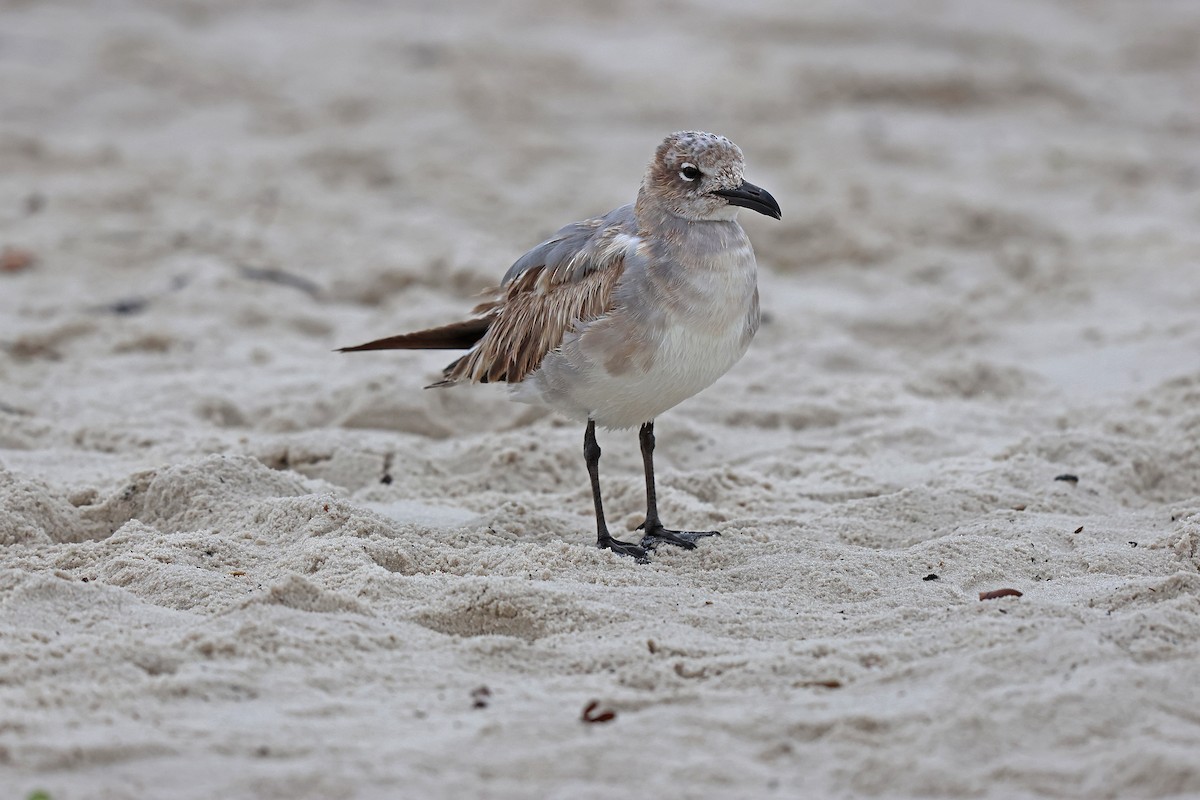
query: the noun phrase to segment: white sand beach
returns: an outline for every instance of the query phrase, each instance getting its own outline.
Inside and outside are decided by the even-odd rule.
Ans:
[[[1193,2],[720,2],[448,3],[311,0],[6,0],[0,17],[0,798],[163,799],[487,798],[1200,797],[1200,4]],[[665,524],[723,531],[691,553],[663,547],[647,565],[597,549],[580,425],[511,401],[496,385],[423,391],[453,356],[443,352],[333,353],[334,348],[460,318],[517,257],[562,225],[632,201],[654,146],[679,129],[714,130],[742,146],[749,178],[779,199],[783,221],[741,214],[758,256],[764,324],[748,355],[713,387],[658,418],[658,495]],[[636,431],[601,432],[601,477],[612,531],[631,540],[645,510]]]

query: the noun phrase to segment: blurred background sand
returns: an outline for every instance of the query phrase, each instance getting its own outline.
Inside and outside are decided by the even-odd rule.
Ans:
[[[1191,2],[592,3],[71,2],[0,2],[0,788],[15,798],[43,788],[55,799],[148,797],[1136,797],[1200,795],[1200,660],[1200,7]],[[660,507],[668,524],[725,531],[693,553],[663,552],[647,567],[596,550],[579,426],[509,402],[494,386],[425,392],[447,354],[333,355],[332,348],[455,318],[523,252],[563,224],[633,200],[646,160],[666,132],[691,128],[725,133],[745,150],[748,176],[779,198],[784,221],[742,215],[759,257],[765,324],[748,356],[721,382],[658,420]],[[642,482],[634,434],[603,433],[602,479],[615,532],[641,522]],[[980,602],[979,592],[1009,587],[1024,596]],[[592,699],[615,720],[581,722]]]

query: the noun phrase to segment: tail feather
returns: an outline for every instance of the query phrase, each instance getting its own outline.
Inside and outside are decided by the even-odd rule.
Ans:
[[[486,318],[476,318],[434,328],[380,339],[351,347],[339,348],[338,352],[353,352],[395,349],[470,349],[485,335],[493,320]]]

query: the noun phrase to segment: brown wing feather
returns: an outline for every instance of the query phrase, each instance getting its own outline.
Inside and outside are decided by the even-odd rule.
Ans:
[[[342,352],[389,349],[471,349],[444,369],[444,379],[432,386],[446,386],[461,382],[520,381],[539,367],[547,354],[560,346],[564,338],[577,324],[598,318],[610,310],[614,289],[625,269],[625,256],[638,244],[636,218],[631,204],[600,217],[570,224],[519,258],[505,275],[501,285],[486,293],[491,296],[473,310],[473,319],[432,329],[385,338],[354,347],[343,348]]]
[[[472,382],[519,382],[540,365],[545,355],[558,347],[567,333],[579,322],[592,320],[606,313],[611,307],[613,290],[624,269],[624,259],[614,258],[605,266],[572,280],[542,265],[529,268],[506,285],[498,288],[495,297],[477,306],[472,313],[480,315],[490,323],[475,349],[447,367],[442,385],[468,380]]]
[[[352,352],[393,349],[466,349],[475,345],[486,333],[491,323],[490,319],[480,318],[467,320],[435,328],[379,339],[356,346],[341,348],[337,352]]]

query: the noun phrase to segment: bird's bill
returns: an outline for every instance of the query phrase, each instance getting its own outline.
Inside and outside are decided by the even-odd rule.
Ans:
[[[768,192],[762,188],[748,182],[744,182],[739,186],[733,189],[718,190],[713,193],[723,197],[732,205],[744,207],[776,219],[781,219],[781,210],[775,198]]]

